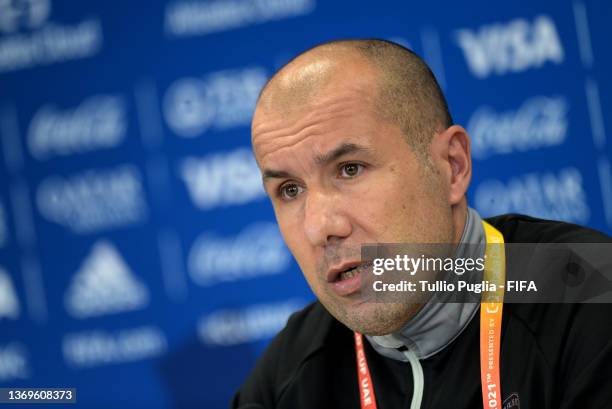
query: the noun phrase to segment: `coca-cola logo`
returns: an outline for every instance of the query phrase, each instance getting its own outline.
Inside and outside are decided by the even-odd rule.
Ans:
[[[275,223],[267,222],[259,222],[248,226],[235,236],[227,237],[220,237],[215,234],[205,232],[196,239],[190,251],[188,260],[189,272],[195,283],[202,286],[209,286],[222,282],[229,282],[261,276],[279,274],[285,271],[289,265],[291,258]]]
[[[485,159],[494,155],[528,151],[562,144],[566,139],[568,127],[568,104],[565,98],[559,96],[553,97],[537,96],[526,100],[518,109],[502,112],[497,112],[489,106],[482,106],[473,113],[468,123],[468,129],[472,142],[472,155],[478,159]]]
[[[44,106],[37,111],[32,120],[28,130],[28,148],[33,157],[39,160],[45,160],[57,156],[63,156],[88,152],[100,149],[106,149],[119,145],[126,136],[127,128],[127,117],[125,101],[120,96],[102,95],[96,95],[85,100],[75,108],[60,109],[50,104]]]

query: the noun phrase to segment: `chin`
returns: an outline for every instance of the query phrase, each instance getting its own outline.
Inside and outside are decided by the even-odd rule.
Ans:
[[[390,334],[399,331],[402,327],[402,325],[396,326],[388,326],[384,325],[380,326],[375,324],[363,328],[359,330],[353,330],[360,333],[364,335],[375,336],[381,336]]]
[[[366,335],[375,336],[386,335],[398,331],[418,312],[422,305],[418,304],[390,303],[381,303],[367,302],[350,308],[350,310],[344,308],[335,315],[334,308],[328,308],[331,314],[342,323],[352,330]]]

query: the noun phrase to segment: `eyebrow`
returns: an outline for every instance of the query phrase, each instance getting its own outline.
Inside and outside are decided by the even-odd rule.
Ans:
[[[290,178],[291,174],[285,171],[274,170],[270,169],[264,169],[262,173],[262,179],[265,181],[272,178]]]
[[[332,150],[324,154],[315,156],[315,163],[320,166],[328,164],[348,154],[359,152],[366,152],[371,150],[364,146],[353,143],[343,143]],[[282,170],[264,169],[262,173],[262,179],[265,181],[272,178],[289,178],[293,176],[290,173]]]
[[[370,150],[364,146],[352,143],[343,143],[339,145],[339,146],[327,153],[322,155],[317,155],[315,158],[315,163],[318,165],[325,165],[336,160],[345,155],[358,152],[364,152]]]

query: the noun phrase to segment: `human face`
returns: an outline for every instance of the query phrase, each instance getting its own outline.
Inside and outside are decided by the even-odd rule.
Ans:
[[[380,335],[398,330],[421,306],[409,303],[397,304],[367,302],[359,295],[362,279],[361,244],[371,243],[447,243],[452,241],[451,213],[446,186],[437,173],[422,165],[406,142],[398,126],[380,117],[374,106],[375,80],[360,70],[354,76],[349,70],[310,101],[296,109],[282,112],[276,109],[256,109],[252,129],[254,151],[263,176],[264,186],[271,199],[280,230],[311,288],[328,311],[351,329],[367,334]],[[358,267],[349,274],[341,273],[351,267]]]

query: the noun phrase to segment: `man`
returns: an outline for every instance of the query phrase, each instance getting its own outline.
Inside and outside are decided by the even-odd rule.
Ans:
[[[276,73],[261,92],[252,122],[252,144],[266,190],[271,198],[280,230],[318,301],[292,316],[284,330],[276,337],[234,399],[232,407],[297,408],[351,408],[374,404],[381,408],[482,408],[483,400],[480,372],[478,303],[368,302],[360,295],[362,282],[368,267],[360,258],[363,243],[474,243],[484,245],[488,239],[479,215],[467,205],[466,195],[472,172],[469,138],[464,128],[453,124],[443,95],[430,69],[411,51],[381,39],[328,42],[301,54]],[[501,392],[491,407],[518,408],[612,408],[612,326],[607,305],[516,305],[505,306],[501,331]],[[488,220],[508,242],[607,242],[607,236],[577,226],[508,214]],[[355,348],[359,348],[354,332],[366,336],[358,371]],[[366,364],[371,378],[358,376]]]

